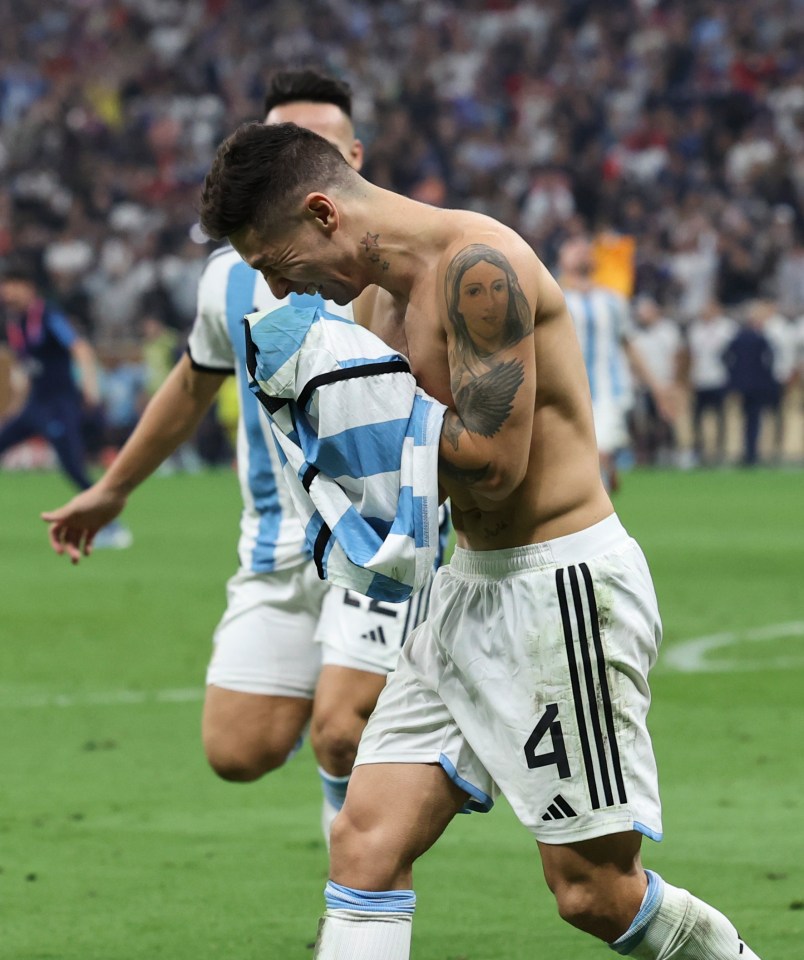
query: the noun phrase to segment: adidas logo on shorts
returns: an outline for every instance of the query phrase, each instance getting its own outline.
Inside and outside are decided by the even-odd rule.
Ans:
[[[375,630],[373,629],[368,632],[361,635],[360,640],[368,640],[374,643],[379,643],[383,645],[387,645],[386,638],[382,627],[379,627]]]
[[[552,821],[575,817],[578,815],[566,800],[559,794],[553,798],[553,801],[542,816],[542,821]]]

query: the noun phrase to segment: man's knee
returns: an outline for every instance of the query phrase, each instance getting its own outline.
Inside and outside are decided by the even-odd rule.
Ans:
[[[202,725],[202,736],[205,752],[210,766],[223,779],[238,782],[250,782],[283,765],[296,746],[310,716],[311,702],[305,699],[273,697],[235,692],[209,684],[207,688]]]
[[[639,859],[641,837],[633,830],[564,846],[540,844],[545,878],[555,898],[560,917],[578,929],[611,943],[626,931],[639,910],[648,881]]]
[[[607,922],[608,912],[595,887],[589,884],[580,883],[562,884],[554,892],[557,906],[560,917],[569,924],[583,931],[598,935],[597,931]],[[619,934],[615,933],[612,937],[612,941]]]
[[[557,883],[552,888],[560,917],[574,927],[611,944],[626,931],[637,913],[644,893],[642,880],[635,876],[599,875]]]
[[[284,743],[272,743],[269,738],[257,736],[253,731],[245,732],[236,728],[222,729],[205,725],[203,738],[204,748],[208,762],[215,773],[224,780],[235,782],[252,782],[282,765],[287,759],[292,747]]]
[[[337,710],[330,710],[314,716],[310,731],[311,744],[317,759],[322,767],[335,776],[345,776],[350,773],[356,756],[358,745],[366,720],[348,708]]]

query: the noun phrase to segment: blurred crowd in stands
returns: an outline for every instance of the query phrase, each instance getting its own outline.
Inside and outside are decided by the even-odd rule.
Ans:
[[[0,257],[27,254],[38,262],[42,286],[94,345],[103,366],[105,425],[99,447],[119,445],[177,352],[194,316],[196,284],[210,247],[195,222],[199,186],[218,143],[241,121],[261,119],[265,78],[277,68],[313,63],[350,82],[355,95],[354,121],[368,154],[364,173],[371,181],[435,205],[468,207],[496,217],[522,233],[551,268],[564,239],[590,230],[597,239],[598,279],[628,296],[639,325],[636,339],[657,376],[676,384],[690,402],[690,455],[699,459],[724,459],[723,396],[740,394],[746,428],[740,459],[756,460],[755,420],[767,409],[773,417],[772,457],[803,445],[785,436],[792,395],[799,402],[804,346],[804,0],[517,0],[0,0]],[[637,383],[631,423],[639,462],[676,462],[677,426],[661,418]],[[229,456],[224,440],[212,438],[204,457]],[[711,410],[716,422],[705,439],[701,427]]]

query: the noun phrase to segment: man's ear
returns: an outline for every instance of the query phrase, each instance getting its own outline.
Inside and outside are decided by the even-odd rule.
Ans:
[[[339,224],[339,213],[337,207],[330,197],[321,193],[309,193],[305,199],[304,208],[306,215],[312,220],[314,224],[328,234],[334,232]]]
[[[362,168],[364,160],[364,148],[362,143],[359,139],[355,139],[350,150],[349,162],[353,169],[359,172]]]

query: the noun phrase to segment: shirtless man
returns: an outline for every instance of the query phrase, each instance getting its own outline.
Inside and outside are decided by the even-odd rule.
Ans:
[[[292,291],[315,292],[343,304],[372,286],[367,323],[393,349],[404,352],[421,387],[448,406],[440,442],[439,484],[452,501],[458,545],[451,563],[436,576],[428,619],[408,640],[363,735],[344,808],[333,825],[330,879],[316,953],[319,960],[405,960],[409,955],[413,909],[412,864],[434,843],[461,807],[488,809],[500,790],[537,840],[546,878],[564,920],[640,960],[748,960],[755,957],[723,914],[641,866],[641,837],[662,838],[655,762],[646,726],[649,669],[655,661],[661,630],[650,574],[640,549],[620,525],[600,478],[589,393],[578,343],[560,289],[528,245],[510,229],[479,214],[432,208],[368,184],[323,139],[290,125],[242,127],[220,147],[204,188],[200,222],[210,237],[228,237],[245,262],[261,272],[278,298]]]

